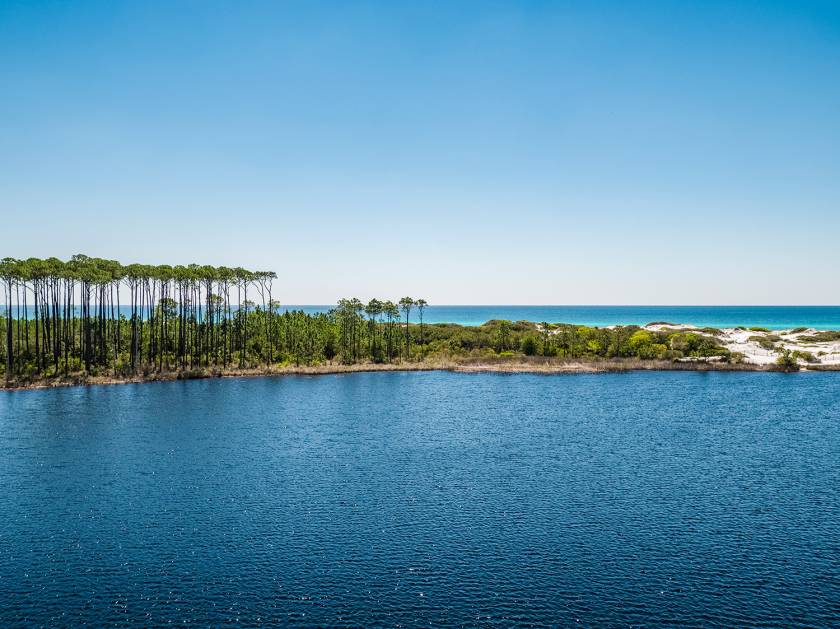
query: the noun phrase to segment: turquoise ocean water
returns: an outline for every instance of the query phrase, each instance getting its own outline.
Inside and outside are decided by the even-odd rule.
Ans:
[[[624,325],[634,324],[641,325],[659,321],[693,324],[702,327],[721,327],[758,326],[773,329],[785,329],[797,327],[811,327],[817,329],[840,329],[840,306],[614,306],[598,306],[576,305],[569,306],[499,305],[441,305],[427,307],[424,314],[424,323],[455,323],[463,325],[479,325],[491,319],[523,320],[554,323],[569,323],[593,326]],[[314,312],[329,310],[332,306],[319,305],[287,306],[287,308]],[[416,310],[411,313],[411,321],[418,321],[418,314]]]
[[[807,327],[824,330],[840,330],[840,306],[700,306],[634,305],[597,306],[587,305],[433,305],[425,308],[424,323],[453,323],[463,325],[480,325],[492,319],[523,320],[536,322],[563,323],[602,327],[612,325],[643,325],[654,322],[686,323],[704,327],[717,327],[758,326],[773,329],[786,329],[798,327]],[[286,310],[302,310],[308,313],[327,312],[335,305],[283,305]],[[419,322],[419,312],[415,308],[410,315],[411,322]],[[124,305],[119,311],[127,318],[131,317],[130,309]],[[27,310],[30,318],[35,315],[31,305]]]

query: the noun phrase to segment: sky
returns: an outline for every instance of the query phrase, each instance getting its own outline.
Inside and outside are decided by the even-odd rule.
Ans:
[[[0,257],[66,257],[78,253],[130,262],[240,266],[278,272],[275,293],[288,304],[332,303],[342,296],[397,298],[407,294],[439,304],[838,304],[840,296],[840,2],[797,1],[438,2],[72,1],[0,1]]]

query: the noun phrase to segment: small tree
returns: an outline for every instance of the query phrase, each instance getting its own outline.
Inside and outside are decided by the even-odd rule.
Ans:
[[[542,352],[543,356],[549,356],[549,325],[547,322],[543,322],[540,324],[542,336]]]
[[[784,349],[776,361],[776,364],[779,369],[785,372],[799,371],[799,365],[796,358],[790,350]]]
[[[500,353],[508,349],[510,337],[510,321],[503,320],[499,322],[496,335],[495,348],[498,353]]]
[[[410,297],[402,297],[399,302],[399,306],[405,315],[405,329],[406,355],[407,359],[410,359],[410,341],[409,318],[412,307],[416,302]]]
[[[424,311],[428,304],[425,299],[418,299],[415,303],[418,309],[419,314],[420,326],[420,341],[421,345],[425,345],[424,334],[423,319]]]
[[[538,345],[537,340],[534,336],[530,334],[522,338],[520,345],[520,351],[527,356],[533,356],[537,354]]]

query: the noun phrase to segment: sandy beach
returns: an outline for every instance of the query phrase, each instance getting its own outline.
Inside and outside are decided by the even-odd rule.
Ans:
[[[821,332],[811,328],[767,331],[768,330],[741,328],[724,328],[716,331],[715,339],[727,349],[743,355],[743,362],[758,365],[773,365],[785,350],[812,355],[814,360],[810,365],[840,366],[840,335],[833,335],[829,332]],[[674,330],[701,333],[708,332],[696,326],[687,324],[672,324],[662,323],[648,325],[643,328],[651,331]],[[821,336],[829,337],[830,340],[816,340]]]

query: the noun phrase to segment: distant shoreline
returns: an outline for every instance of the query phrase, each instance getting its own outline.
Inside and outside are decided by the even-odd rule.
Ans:
[[[337,364],[246,369],[200,369],[188,371],[171,371],[123,377],[72,375],[67,377],[34,379],[30,381],[5,383],[0,388],[6,391],[20,391],[67,387],[149,383],[221,378],[247,378],[293,376],[313,376],[384,372],[414,372],[447,371],[457,373],[539,374],[546,375],[577,374],[599,374],[646,371],[741,372],[785,372],[776,365],[759,365],[750,363],[688,362],[628,359],[592,360],[520,357],[510,359],[488,360],[434,360],[397,364]],[[801,369],[801,371],[840,371],[840,365],[820,365]]]

